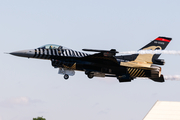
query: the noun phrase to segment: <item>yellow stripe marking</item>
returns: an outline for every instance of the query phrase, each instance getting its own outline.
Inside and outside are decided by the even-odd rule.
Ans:
[[[135,70],[134,68],[133,70],[130,74],[132,77],[132,75]]]
[[[75,70],[76,68],[76,63],[75,63],[70,67],[63,64],[63,67],[71,70]]]
[[[136,69],[132,75],[133,76],[137,73],[138,69]]]
[[[144,71],[142,75],[141,76],[142,78],[145,73]]]
[[[137,76],[138,74],[141,70],[138,69],[138,72],[133,76]]]
[[[142,69],[138,76],[140,77],[143,71]]]
[[[133,69],[132,68],[128,68],[131,69],[129,71],[129,75]]]

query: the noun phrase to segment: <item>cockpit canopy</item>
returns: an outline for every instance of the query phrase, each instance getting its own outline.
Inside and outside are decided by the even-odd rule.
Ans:
[[[38,48],[45,49],[68,49],[64,47],[59,45],[52,44],[48,44],[40,47]]]

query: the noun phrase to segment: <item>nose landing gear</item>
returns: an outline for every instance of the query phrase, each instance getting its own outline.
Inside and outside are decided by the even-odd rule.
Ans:
[[[73,70],[63,68],[59,68],[59,72],[57,73],[64,75],[64,79],[66,80],[70,77],[68,76],[73,76],[75,73],[75,71]]]
[[[66,81],[69,77],[69,75],[65,74],[64,77],[64,78]]]

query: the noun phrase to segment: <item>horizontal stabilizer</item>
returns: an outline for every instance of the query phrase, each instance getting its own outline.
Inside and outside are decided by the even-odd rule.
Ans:
[[[149,78],[152,80],[156,82],[164,82],[164,78],[162,74],[161,75],[161,76],[157,78]]]

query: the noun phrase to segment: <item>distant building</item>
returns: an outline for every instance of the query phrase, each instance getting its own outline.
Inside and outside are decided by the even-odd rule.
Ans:
[[[175,102],[161,101],[157,101],[149,112],[145,117],[143,120],[180,120],[180,102]]]

